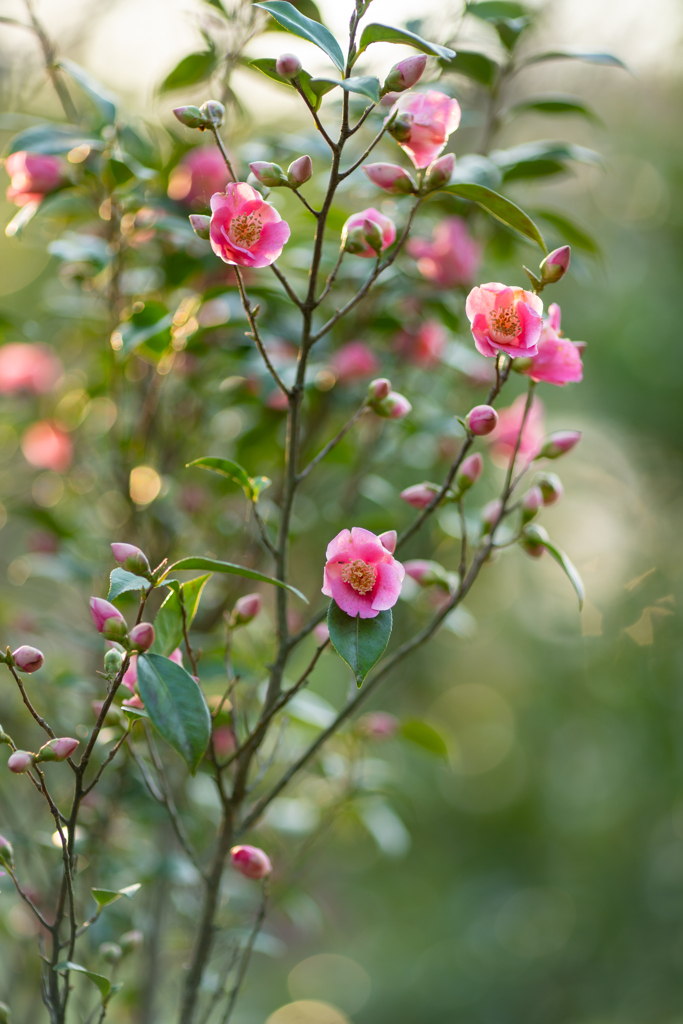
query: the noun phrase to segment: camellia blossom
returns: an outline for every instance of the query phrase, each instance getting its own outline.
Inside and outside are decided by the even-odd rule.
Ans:
[[[363,229],[366,220],[372,222],[379,230],[381,238],[381,251],[383,251],[395,241],[396,235],[396,229],[392,220],[374,208],[370,208],[352,215],[343,226],[341,240],[345,247],[349,234],[355,229]],[[365,258],[376,258],[377,252],[364,239],[363,243],[364,247],[359,251],[354,250],[353,254]]]
[[[583,376],[583,370],[580,350],[573,342],[562,336],[560,329],[561,312],[559,305],[553,303],[548,310],[549,316],[544,321],[538,345],[538,352],[532,357],[530,366],[520,371],[535,380],[560,386],[581,381]]]
[[[216,193],[211,198],[211,211],[210,242],[215,253],[226,263],[254,268],[261,268],[271,265],[279,256],[290,235],[289,227],[274,207],[263,200],[260,194],[246,182],[228,183],[224,193]]]
[[[405,573],[403,567],[384,546],[377,535],[363,528],[355,527],[350,530],[344,529],[331,541],[327,548],[322,593],[333,599],[342,610],[352,617],[372,618],[395,605],[399,597]]]
[[[407,253],[417,261],[417,267],[422,276],[431,281],[440,288],[451,288],[471,284],[476,276],[481,261],[482,251],[480,243],[473,238],[464,219],[459,217],[447,217],[437,223],[434,228],[431,241],[416,238],[408,241]]]
[[[406,152],[417,168],[425,168],[439,157],[445,146],[451,133],[457,129],[461,119],[461,110],[458,101],[441,92],[433,90],[425,93],[405,93],[399,97],[389,116],[390,120],[395,114],[410,124],[406,137],[400,140],[399,144]]]
[[[73,455],[73,445],[69,435],[49,421],[38,421],[27,428],[21,440],[21,447],[25,458],[32,465],[38,468],[51,470],[58,473],[63,473],[69,468]]]
[[[62,373],[62,364],[52,349],[47,345],[16,342],[4,345],[0,349],[0,393],[5,394],[24,392],[35,394],[45,394],[51,391]]]
[[[363,341],[351,341],[339,348],[333,355],[331,364],[339,381],[343,383],[375,375],[380,369],[380,363],[374,352]]]
[[[229,173],[222,156],[214,147],[202,146],[192,150],[185,155],[171,173],[168,189],[169,198],[181,201],[185,205],[193,209],[208,207],[211,196],[215,193],[224,191],[230,179]]]
[[[12,182],[6,191],[6,198],[21,208],[29,203],[41,203],[45,195],[57,189],[64,181],[63,166],[61,161],[57,156],[19,151],[8,156],[4,166]]]
[[[526,403],[526,395],[519,395],[511,405],[499,411],[498,423],[495,429],[487,438],[492,444],[492,457],[500,464],[507,464],[514,450],[519,432]],[[530,461],[540,452],[545,437],[543,404],[536,396],[530,408],[524,427],[517,457],[525,462]]]
[[[412,364],[425,368],[433,368],[440,363],[447,345],[447,332],[440,322],[436,320],[428,320],[423,323],[415,334],[404,331],[398,337],[396,345],[397,351]]]
[[[529,291],[495,282],[473,288],[467,297],[466,310],[477,350],[484,356],[495,357],[500,350],[514,356],[535,356],[543,324],[542,318],[543,304],[540,297]]]

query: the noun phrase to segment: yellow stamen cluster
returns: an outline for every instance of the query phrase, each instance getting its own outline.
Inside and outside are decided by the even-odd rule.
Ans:
[[[516,310],[513,306],[508,306],[492,311],[489,315],[489,322],[492,332],[507,338],[516,336],[521,330],[521,322]]]
[[[242,214],[233,217],[230,225],[229,234],[232,241],[236,244],[243,248],[250,248],[259,240],[262,229],[262,220],[260,215],[256,213]]]
[[[377,576],[377,570],[371,565],[359,559],[347,563],[342,571],[341,575],[341,579],[352,587],[357,592],[362,595],[366,594],[372,590],[375,584]]]

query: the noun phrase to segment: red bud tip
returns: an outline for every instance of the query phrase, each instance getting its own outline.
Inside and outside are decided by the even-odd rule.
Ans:
[[[155,630],[153,624],[146,622],[142,622],[135,626],[130,632],[129,636],[131,647],[140,652],[146,651],[153,645],[155,638]]]
[[[233,610],[232,621],[233,625],[245,625],[252,621],[260,612],[262,608],[263,600],[262,595],[258,593],[253,593],[244,596],[237,601]]]
[[[272,872],[272,866],[270,860],[263,850],[249,845],[233,847],[231,851],[231,860],[233,867],[248,878],[258,880],[265,878]]]
[[[121,612],[111,603],[101,598],[91,597],[90,602],[90,608],[93,621],[97,629],[105,638],[115,640],[121,639],[127,635],[127,624]]]
[[[481,454],[475,453],[464,460],[456,476],[456,485],[460,491],[467,490],[478,481],[483,471],[484,462]]]
[[[546,549],[542,541],[548,539],[548,535],[544,529],[538,526],[532,524],[525,528],[523,535],[519,543],[525,553],[531,557],[537,559],[541,557],[545,553]]]
[[[391,382],[385,378],[380,378],[372,381],[369,386],[368,391],[368,401],[380,401],[386,398],[391,393]]]
[[[390,392],[385,398],[373,405],[374,412],[384,418],[397,419],[401,419],[408,415],[412,410],[412,404],[402,395],[395,392]]]
[[[44,657],[41,651],[35,648],[28,646],[22,646],[11,654],[15,665],[21,672],[31,673],[36,671],[41,668],[44,662]]]
[[[392,92],[402,92],[410,88],[418,82],[425,70],[427,59],[425,54],[404,59],[395,64],[388,74],[383,85],[383,93]]]
[[[397,540],[397,531],[393,530],[382,533],[379,535],[379,539],[385,549],[392,554],[395,552]]]
[[[466,425],[468,430],[473,434],[477,436],[485,436],[492,432],[495,428],[498,422],[498,415],[495,409],[488,405],[480,405],[473,408],[468,414],[466,418]]]
[[[291,53],[286,53],[277,58],[276,65],[276,70],[277,74],[286,79],[291,79],[297,76],[302,69],[302,65],[300,59],[295,55]]]
[[[26,751],[18,750],[11,754],[8,760],[8,766],[10,771],[16,774],[21,774],[27,771],[33,765],[34,755]]]
[[[540,265],[541,277],[543,284],[548,284],[557,283],[565,274],[570,264],[571,254],[571,250],[569,246],[563,246],[553,251],[544,259]]]

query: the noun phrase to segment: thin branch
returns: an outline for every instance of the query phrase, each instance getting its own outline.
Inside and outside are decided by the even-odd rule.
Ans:
[[[266,525],[258,509],[256,500],[252,502],[252,507],[262,540],[265,546],[272,556],[276,556],[276,549],[268,535]]]
[[[321,304],[329,293],[335,281],[343,260],[345,253],[343,245],[340,249],[337,260],[328,278],[323,291],[315,302],[316,307]]]
[[[306,208],[314,217],[318,218],[320,215],[320,211],[316,211],[309,203],[303,195],[297,188],[290,190],[294,192]]]
[[[8,664],[7,667],[15,679],[25,705],[36,722],[46,733],[52,739],[56,739],[56,734],[48,724],[38,713],[33,707],[24,687],[23,683],[20,677],[17,673],[13,665]]]
[[[365,399],[354,414],[341,429],[335,437],[331,439],[298,475],[298,482],[303,481],[316,466],[336,447],[367,408],[367,402]]]
[[[133,723],[131,720],[127,728],[107,756],[91,783],[82,792],[83,797],[87,795],[97,784],[106,768],[114,759],[131,732]]]
[[[50,925],[25,891],[21,888],[12,868],[5,864],[4,865],[13,882],[17,892],[21,899],[28,905],[43,927],[51,933],[54,929],[54,925]]]
[[[380,141],[387,128],[383,126],[382,128],[375,137],[360,157],[348,168],[344,171],[340,173],[340,180],[343,180],[354,172],[364,161]]]
[[[303,303],[296,294],[285,276],[275,263],[269,265],[282,285],[287,295],[295,305],[301,309],[303,305]]]
[[[236,981],[231,992],[226,1010],[221,1020],[221,1024],[229,1024],[249,963],[253,948],[267,911],[269,892],[268,882],[267,878],[263,880],[262,901],[240,964]]]
[[[350,130],[349,134],[354,135],[362,126],[369,115],[375,108],[378,105],[372,102],[365,110],[356,125]]]
[[[217,145],[222,155],[227,168],[232,178],[233,182],[237,182],[238,180],[222,140],[215,125],[211,125],[210,129],[215,139]]]
[[[251,330],[251,335],[264,362],[272,377],[286,396],[290,396],[290,391],[285,385],[271,362],[261,339],[256,322],[256,316],[259,308],[252,309],[251,304],[245,289],[240,268],[236,265],[234,269],[238,286],[241,302]]]
[[[315,109],[304,92],[297,78],[294,78],[292,83],[303,100],[311,113],[317,128],[333,152],[337,152],[338,146],[332,140],[325,129],[320,120]]]

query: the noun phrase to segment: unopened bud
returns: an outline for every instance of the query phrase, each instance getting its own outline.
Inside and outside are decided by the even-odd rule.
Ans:
[[[116,542],[111,544],[112,552],[116,561],[126,570],[135,574],[144,575],[150,572],[150,566],[148,558],[139,548],[134,545]]]
[[[496,427],[498,420],[498,415],[495,409],[488,405],[480,405],[475,407],[468,413],[465,421],[468,430],[473,434],[477,436],[484,436],[490,434]]]
[[[410,174],[398,165],[387,163],[376,163],[368,165],[364,165],[362,169],[371,181],[378,187],[391,194],[412,194],[417,190],[417,186]]]
[[[540,488],[543,498],[543,505],[551,505],[561,500],[564,492],[562,483],[559,477],[553,473],[544,473],[538,475],[535,480],[536,485]]]
[[[552,434],[548,437],[536,458],[546,458],[555,459],[571,451],[579,442],[582,435],[580,431],[559,431]]]
[[[481,512],[481,517],[484,536],[490,533],[494,525],[499,521],[502,508],[502,500],[498,498],[487,503],[483,508]]]
[[[242,597],[236,602],[230,621],[231,626],[245,625],[252,621],[261,611],[263,601],[261,593],[253,593]]]
[[[402,92],[412,87],[421,77],[425,69],[427,60],[427,55],[419,55],[401,60],[391,68],[384,82],[382,90],[383,95],[389,92]]]
[[[373,220],[367,218],[364,219],[362,228],[365,240],[372,250],[374,250],[377,254],[381,253],[383,246],[383,237],[379,225]]]
[[[9,1007],[4,1003],[0,1002],[0,1024],[11,1024]]]
[[[296,187],[309,181],[312,175],[312,162],[310,156],[303,155],[290,164],[287,173],[287,179],[290,184]]]
[[[208,100],[200,108],[200,112],[203,116],[205,121],[216,127],[220,127],[223,123],[225,115],[225,107],[220,101],[214,100]]]
[[[199,237],[205,240],[210,240],[210,230],[211,218],[206,215],[193,214],[189,216],[189,220],[195,234]]]
[[[127,637],[127,624],[121,612],[112,604],[104,599],[91,596],[90,603],[90,609],[94,624],[100,633],[107,639],[117,640]]]
[[[146,651],[153,645],[155,638],[155,630],[153,624],[146,622],[142,622],[137,625],[131,630],[129,639],[132,648],[140,652]]]
[[[406,503],[417,509],[423,509],[429,505],[441,489],[438,485],[428,482],[414,485],[402,491],[399,496]]]
[[[355,255],[359,254],[365,251],[367,245],[363,226],[358,225],[348,230],[343,241],[344,247],[344,251],[350,254]]]
[[[12,653],[12,658],[16,667],[22,672],[31,673],[41,668],[44,662],[44,657],[41,651],[35,648],[28,646],[22,646]]]
[[[546,550],[543,541],[548,539],[547,532],[540,527],[532,524],[525,528],[522,537],[519,542],[521,548],[530,557],[537,559],[543,556]]]
[[[380,401],[386,398],[391,393],[391,382],[385,378],[380,378],[372,381],[369,386],[368,391],[368,401]]]
[[[259,880],[269,875],[273,869],[270,860],[263,850],[249,845],[242,846],[236,846],[231,849],[231,860],[233,867],[248,878]]]
[[[525,495],[521,502],[522,518],[522,523],[525,524],[531,521],[537,514],[543,503],[543,496],[541,490],[538,486],[533,486]]]
[[[405,572],[409,576],[422,587],[426,587],[436,584],[442,586],[445,590],[450,590],[448,576],[445,569],[438,563],[433,561],[417,559],[418,560],[410,560],[404,563]]]
[[[390,392],[385,398],[373,405],[373,409],[376,414],[384,418],[397,419],[401,419],[407,416],[412,410],[412,405],[404,396],[396,392]]]
[[[397,541],[397,531],[391,530],[380,534],[378,538],[385,549],[392,554],[395,552]]]
[[[564,276],[569,266],[571,257],[571,250],[569,246],[563,246],[551,252],[540,264],[541,280],[544,285],[556,283]]]
[[[137,930],[132,930],[120,936],[119,941],[119,945],[124,955],[132,952],[140,948],[143,942],[143,935],[141,931]]]
[[[429,165],[425,178],[424,187],[426,191],[437,189],[449,183],[454,171],[456,159],[455,154],[450,153],[441,157]]]
[[[405,112],[396,115],[387,126],[387,130],[397,142],[401,143],[410,141],[413,122],[414,119],[412,114]]]
[[[104,660],[104,666],[106,674],[111,677],[115,677],[121,669],[123,662],[123,655],[119,650],[112,648],[105,653]]]
[[[397,731],[399,727],[399,720],[390,713],[379,711],[365,713],[358,721],[358,730],[360,734],[368,738],[379,740],[391,738]]]
[[[252,173],[261,184],[270,188],[282,186],[288,184],[287,177],[281,167],[275,163],[263,161],[255,161],[249,165]]]
[[[28,770],[33,765],[34,759],[34,755],[28,751],[18,750],[11,754],[8,760],[8,764],[9,770],[16,774],[21,774]]]
[[[205,118],[199,108],[190,104],[189,106],[182,106],[174,109],[173,113],[180,123],[190,128],[202,128],[205,124]]]
[[[291,79],[297,76],[302,69],[302,65],[300,59],[295,55],[291,53],[286,53],[277,58],[276,65],[276,70],[277,74],[286,79]]]
[[[61,762],[67,759],[77,748],[79,744],[79,740],[66,737],[59,737],[51,740],[40,748],[35,758],[36,762],[53,761]]]
[[[122,958],[123,952],[119,944],[112,942],[105,942],[100,945],[99,952],[102,958],[107,962],[112,964],[116,963]]]
[[[475,453],[464,460],[456,476],[455,481],[457,489],[462,493],[472,487],[479,479],[483,471],[483,459],[480,453]]]
[[[10,842],[0,835],[0,863],[11,869],[14,865],[13,852],[13,848]]]

